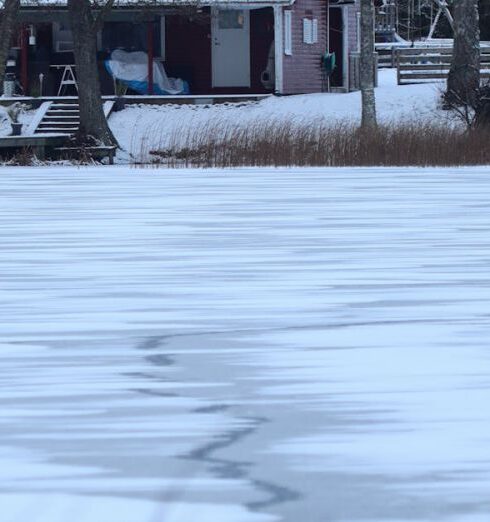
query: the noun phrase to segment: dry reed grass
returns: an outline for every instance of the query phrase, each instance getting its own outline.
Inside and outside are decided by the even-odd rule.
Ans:
[[[334,167],[355,166],[437,166],[441,167],[490,164],[490,133],[486,131],[468,131],[457,127],[426,124],[383,125],[374,130],[367,131],[350,124],[339,124],[329,125],[323,120],[307,123],[271,123],[221,124],[213,123],[183,132],[176,131],[166,139],[166,146],[153,148],[149,147],[139,153],[137,163],[175,167],[187,167],[222,168],[248,166],[273,166],[278,167],[301,166],[330,166]]]

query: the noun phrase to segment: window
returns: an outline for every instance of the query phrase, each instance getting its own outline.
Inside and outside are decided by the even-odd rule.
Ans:
[[[73,43],[73,36],[69,26],[58,22],[54,22],[52,28],[53,26],[53,51],[57,53],[66,52],[72,52],[74,44]]]
[[[110,52],[116,49],[122,49],[128,51],[147,51],[148,38],[147,25],[143,23],[123,22],[108,22],[104,24],[102,32],[102,48],[106,51]],[[156,36],[159,33],[157,26],[153,28]],[[155,50],[159,44],[155,41]]]
[[[57,22],[53,22],[52,27],[52,40],[53,52],[58,53],[64,53],[73,52],[74,47],[73,36],[70,26],[67,24]],[[97,34],[97,50],[101,49],[101,35],[99,31]]]
[[[219,25],[219,29],[243,29],[244,25],[245,18],[242,10],[219,10],[219,17],[218,21]]]
[[[312,40],[312,23],[310,19],[304,18],[303,19],[303,42],[307,44],[311,44]]]
[[[318,18],[317,20],[316,18],[312,20],[312,43],[317,43],[318,41]]]
[[[292,13],[289,9],[284,12],[284,55],[292,55]]]
[[[303,42],[310,45],[318,42],[318,19],[314,19],[304,18],[303,21]]]

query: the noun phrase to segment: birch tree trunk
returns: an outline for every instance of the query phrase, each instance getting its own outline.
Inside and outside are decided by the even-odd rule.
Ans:
[[[89,143],[92,138],[105,145],[117,145],[117,141],[109,127],[103,111],[103,106],[97,62],[97,33],[102,24],[102,14],[99,10],[98,15],[92,10],[90,0],[68,0],[68,7],[70,20],[74,41],[74,52],[78,89],[80,117],[80,127],[78,133],[78,137],[81,142]]]
[[[372,0],[360,0],[361,13],[360,34],[361,49],[360,50],[360,84],[362,100],[362,115],[361,126],[364,128],[372,128],[377,125],[376,114],[374,70],[374,6]]]
[[[0,84],[0,94],[3,94],[3,84],[5,75],[6,65],[10,48],[10,44],[12,36],[16,27],[17,20],[17,16],[20,6],[20,0],[4,0],[0,5],[3,9],[0,9]]]
[[[478,0],[457,0],[454,4],[454,44],[452,60],[448,81],[446,97],[449,103],[468,104],[474,106],[477,98],[477,94],[480,84],[480,42]]]

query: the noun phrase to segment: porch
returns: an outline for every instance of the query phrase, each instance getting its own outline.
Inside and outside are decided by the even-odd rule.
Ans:
[[[255,100],[276,90],[274,70],[275,9],[271,6],[247,7],[242,9],[190,8],[162,8],[157,12],[132,9],[115,9],[108,18],[97,38],[97,60],[103,97],[109,99],[121,94],[121,82],[116,82],[109,72],[108,61],[115,50],[146,53],[147,80],[143,88],[130,82],[123,82],[124,97],[128,103],[170,103],[216,103]],[[11,50],[7,71],[16,77],[16,99],[36,99],[43,101],[59,98],[77,97],[77,85],[69,80],[71,73],[76,78],[73,52],[73,40],[68,23],[67,11],[62,9],[46,11],[39,8],[21,11],[22,26]],[[184,95],[166,91],[158,84],[157,75],[161,69],[164,76],[181,80],[189,87]]]
[[[163,105],[167,104],[178,105],[213,105],[227,103],[240,103],[255,102],[272,96],[272,94],[252,94],[218,94],[196,95],[135,95],[127,94],[121,97],[124,105]],[[8,106],[15,102],[22,102],[34,109],[39,107],[43,102],[56,101],[60,103],[74,103],[79,99],[75,96],[55,96],[44,96],[38,97],[28,96],[0,97],[0,106]],[[103,101],[115,101],[118,97],[114,95],[102,95]]]

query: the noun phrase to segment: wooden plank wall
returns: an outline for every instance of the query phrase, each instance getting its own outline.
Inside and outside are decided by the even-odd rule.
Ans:
[[[323,86],[323,75],[321,65],[321,58],[327,47],[326,13],[327,5],[324,0],[298,0],[291,6],[292,16],[292,56],[283,55],[283,76],[284,94],[292,94],[322,92]],[[304,44],[303,39],[303,18],[318,19],[318,42],[314,44]]]
[[[323,0],[297,0],[291,9],[293,13],[292,50],[292,56],[283,55],[283,74],[284,94],[293,94],[321,92],[325,87],[322,70],[320,64],[321,57],[327,48],[327,15],[328,3]],[[347,47],[344,51],[348,54],[357,51],[358,35],[358,24],[359,0],[352,4],[348,5],[343,9],[344,15],[344,30],[348,30]],[[303,43],[303,18],[318,18],[318,43],[311,45]]]
[[[438,48],[433,47],[424,49],[419,48],[399,49],[396,52],[397,70],[397,80],[399,85],[407,84],[432,82],[445,80],[449,73],[452,57],[452,48]],[[490,48],[481,47],[481,73],[483,79],[490,79]]]

